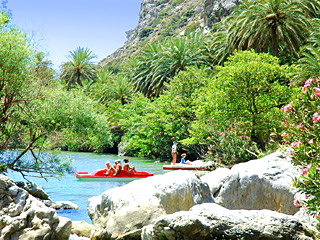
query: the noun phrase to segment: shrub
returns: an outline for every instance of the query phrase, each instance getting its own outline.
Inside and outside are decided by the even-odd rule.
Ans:
[[[151,28],[145,28],[141,30],[139,34],[139,38],[142,39],[147,37],[151,34],[153,33],[153,29]]]
[[[219,165],[228,165],[246,161],[257,158],[257,148],[255,143],[251,141],[248,132],[243,128],[242,124],[237,123],[235,119],[223,132],[222,132],[214,139],[213,139],[212,143],[209,147],[207,152],[206,159],[215,161]]]
[[[299,94],[287,105],[281,108],[285,115],[285,119],[282,123],[285,127],[285,131],[282,135],[286,146],[290,147],[290,153],[292,156],[292,162],[301,169],[302,175],[294,179],[293,185],[296,187],[299,192],[305,195],[305,200],[295,200],[294,204],[297,206],[305,206],[311,214],[317,217],[318,221],[320,221],[320,187],[320,167],[319,163],[320,151],[320,98],[320,83],[318,78],[313,79],[308,79]]]
[[[280,106],[284,105],[289,100],[293,90],[285,82],[292,74],[292,69],[287,66],[280,66],[277,58],[265,53],[256,53],[253,51],[234,52],[223,66],[215,67],[218,71],[214,79],[210,81],[205,89],[200,93],[197,114],[197,124],[195,124],[194,129],[200,135],[196,138],[206,138],[213,133],[220,132],[225,126],[225,122],[230,122],[235,119],[239,122],[244,123],[252,142],[256,142],[261,150],[266,150],[273,147],[270,143],[270,134],[275,131],[277,132],[281,131],[281,125],[277,119],[282,116]],[[212,127],[207,127],[210,120],[215,118],[216,122],[212,123]],[[199,126],[204,128],[196,130]]]

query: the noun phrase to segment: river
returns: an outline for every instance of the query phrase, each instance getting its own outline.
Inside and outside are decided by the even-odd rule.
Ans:
[[[79,210],[58,210],[58,215],[66,217],[74,221],[85,221],[91,224],[91,221],[87,213],[87,204],[89,198],[102,194],[106,190],[127,184],[127,182],[87,181],[78,181],[74,175],[68,175],[59,179],[51,178],[46,181],[40,178],[29,178],[29,180],[42,186],[49,195],[52,201],[71,201],[79,206]],[[78,153],[63,152],[59,154],[72,157],[72,164],[76,172],[92,172],[97,169],[101,169],[105,168],[105,164],[108,160],[112,165],[116,159],[124,160],[124,157],[119,157],[113,154]],[[141,158],[129,157],[130,165],[136,167],[137,171],[146,171],[155,174],[161,174],[165,172],[162,168],[163,163],[156,163],[151,160]],[[19,173],[9,172],[7,176],[11,178],[15,181],[25,181]]]

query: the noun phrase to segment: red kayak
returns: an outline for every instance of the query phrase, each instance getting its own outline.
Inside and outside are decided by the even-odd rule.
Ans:
[[[130,181],[142,178],[153,176],[154,175],[147,172],[143,172],[129,173],[123,170],[118,174],[114,177],[111,173],[107,176],[103,175],[106,173],[106,169],[99,169],[101,170],[97,170],[92,173],[84,172],[75,172],[74,175],[81,181]]]

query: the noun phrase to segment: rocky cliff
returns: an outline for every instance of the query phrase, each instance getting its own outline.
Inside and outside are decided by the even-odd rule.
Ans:
[[[127,40],[123,47],[120,48],[99,63],[103,65],[106,64],[121,63],[125,62],[128,58],[136,53],[142,47],[147,43],[168,37],[183,35],[189,32],[199,29],[210,29],[213,23],[220,21],[222,17],[223,17],[231,13],[233,7],[241,3],[241,0],[159,0],[143,0],[140,9],[138,25],[133,29],[126,32],[127,36]]]

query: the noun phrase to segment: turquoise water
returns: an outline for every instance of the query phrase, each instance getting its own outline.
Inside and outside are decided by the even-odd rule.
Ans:
[[[85,221],[91,224],[91,220],[87,214],[87,207],[88,199],[101,194],[105,191],[109,189],[125,185],[128,182],[120,182],[78,181],[74,175],[68,175],[59,179],[49,178],[47,183],[44,179],[34,178],[29,178],[29,180],[42,186],[49,195],[52,201],[71,201],[79,206],[79,210],[59,210],[57,211],[60,216],[66,217],[74,221]],[[105,162],[109,160],[112,165],[115,159],[119,159],[123,160],[125,158],[116,156],[118,155],[108,154],[80,153],[71,153],[61,152],[62,155],[70,156],[73,159],[72,164],[76,172],[92,172],[95,170],[105,168]],[[155,174],[161,174],[165,172],[162,168],[163,163],[154,163],[153,161],[145,159],[129,157],[130,164],[136,167],[137,171],[146,171]],[[7,175],[15,181],[24,181],[20,174],[10,172]]]

